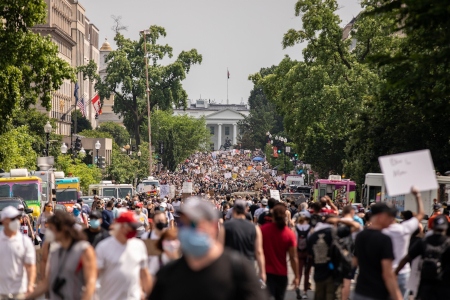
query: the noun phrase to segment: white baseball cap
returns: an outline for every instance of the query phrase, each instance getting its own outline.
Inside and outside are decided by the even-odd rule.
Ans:
[[[21,215],[22,213],[18,211],[15,207],[11,206],[6,206],[1,212],[1,220],[8,219],[13,219]]]
[[[163,202],[160,204],[160,207],[164,207],[167,208],[167,203]]]

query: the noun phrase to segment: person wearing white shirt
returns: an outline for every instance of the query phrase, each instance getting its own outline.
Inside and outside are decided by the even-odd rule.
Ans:
[[[25,299],[25,294],[33,292],[34,288],[34,284],[36,277],[36,258],[34,246],[29,238],[19,232],[20,223],[19,219],[21,214],[14,206],[8,206],[1,211],[1,219],[3,228],[0,232],[0,295],[0,299],[4,298]]]
[[[152,280],[147,268],[147,252],[146,247],[143,241],[136,238],[138,224],[135,214],[130,211],[125,211],[120,214],[113,225],[112,236],[101,241],[96,247],[97,263],[100,287],[98,291],[98,295],[99,300],[139,300],[146,296],[145,294],[149,293],[151,288]]]
[[[398,267],[399,262],[407,255],[410,241],[412,234],[419,228],[419,224],[424,216],[424,210],[420,192],[416,188],[412,188],[412,192],[416,199],[418,210],[417,215],[414,217],[401,223],[397,223],[395,220],[390,226],[382,231],[382,232],[390,237],[393,245],[394,258],[392,266],[394,270]],[[399,287],[402,295],[405,295],[407,289],[406,289],[411,270],[409,265],[406,265],[399,273],[397,278]]]

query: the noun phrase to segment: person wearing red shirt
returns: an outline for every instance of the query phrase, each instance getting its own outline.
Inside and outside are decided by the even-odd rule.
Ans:
[[[321,210],[321,214],[323,215],[327,215],[331,214],[335,215],[339,215],[338,209],[334,204],[329,196],[325,196],[320,199],[320,203],[322,207]],[[328,205],[331,208],[327,208]]]
[[[299,276],[297,250],[297,242],[294,232],[287,227],[285,221],[285,217],[286,207],[281,203],[274,205],[272,213],[272,222],[261,225],[261,230],[263,238],[263,249],[266,261],[266,268],[267,286],[270,293],[276,300],[282,300],[284,299],[288,281],[288,271],[286,257],[288,252],[289,254],[291,265],[295,275],[293,283],[296,289],[299,285]]]
[[[442,214],[441,210],[442,206],[440,203],[435,203],[433,206],[433,211],[434,211],[432,215],[428,220],[428,230],[432,230],[433,229],[433,225],[434,219],[438,216]],[[446,216],[446,217],[449,223],[450,221],[450,217],[448,216]]]

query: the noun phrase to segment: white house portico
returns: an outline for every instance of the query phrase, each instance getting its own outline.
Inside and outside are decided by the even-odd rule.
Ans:
[[[191,104],[190,107],[185,110],[179,109],[174,109],[174,114],[177,115],[185,114],[197,118],[205,117],[206,125],[211,133],[211,150],[219,150],[221,146],[225,144],[226,140],[229,139],[232,145],[237,144],[237,138],[239,134],[238,122],[244,119],[249,113],[247,106],[243,104],[238,105],[234,104],[226,105],[221,104],[209,103],[208,100],[197,100],[195,104]]]

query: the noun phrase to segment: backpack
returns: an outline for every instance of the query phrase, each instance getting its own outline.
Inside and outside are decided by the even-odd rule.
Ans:
[[[421,279],[425,279],[427,281],[442,281],[443,269],[441,264],[442,260],[442,256],[445,251],[450,247],[450,239],[447,238],[443,244],[436,246],[434,246],[425,241],[425,249],[422,255],[422,261],[420,269],[421,271]]]
[[[322,222],[323,218],[321,215],[312,214],[311,217],[310,222],[310,226],[314,228],[317,224],[318,223]]]
[[[330,250],[330,260],[332,264],[333,268],[333,277],[336,283],[341,283],[344,277],[351,273],[352,269],[352,264],[353,254],[343,246],[341,241],[337,234],[337,227],[331,228],[332,242]]]
[[[302,252],[307,250],[308,243],[307,242],[307,238],[309,233],[311,229],[311,226],[309,226],[307,230],[300,230],[296,225],[295,228],[297,232],[297,247],[299,251],[303,251]]]

